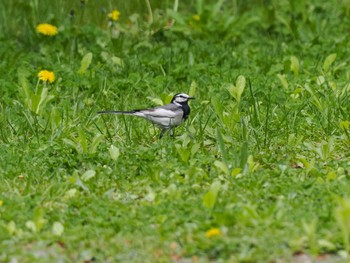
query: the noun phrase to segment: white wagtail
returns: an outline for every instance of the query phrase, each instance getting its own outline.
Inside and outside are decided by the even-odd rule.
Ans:
[[[127,111],[117,111],[113,110],[107,111],[101,111],[97,114],[112,114],[131,115],[141,117],[148,120],[157,126],[161,129],[160,135],[159,137],[161,138],[167,130],[170,130],[170,135],[173,135],[173,128],[179,125],[188,118],[190,112],[190,108],[188,104],[188,101],[195,98],[183,93],[177,93],[172,99],[171,103],[165,105],[152,108],[142,109]]]

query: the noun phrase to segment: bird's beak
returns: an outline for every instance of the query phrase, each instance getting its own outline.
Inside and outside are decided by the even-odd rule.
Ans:
[[[195,97],[190,97],[187,99],[195,99]]]

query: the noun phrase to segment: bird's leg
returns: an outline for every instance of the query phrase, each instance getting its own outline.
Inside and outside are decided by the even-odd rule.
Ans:
[[[171,128],[169,132],[170,136],[173,137],[174,137],[174,128]]]
[[[159,139],[161,139],[166,131],[166,129],[161,129],[160,136],[159,134]]]

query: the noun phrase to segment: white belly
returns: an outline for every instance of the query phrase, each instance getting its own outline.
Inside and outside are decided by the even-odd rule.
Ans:
[[[164,129],[170,129],[171,127],[180,125],[182,121],[182,117],[181,115],[175,116],[171,118],[167,117],[157,117],[149,115],[147,115],[144,117],[156,125]]]

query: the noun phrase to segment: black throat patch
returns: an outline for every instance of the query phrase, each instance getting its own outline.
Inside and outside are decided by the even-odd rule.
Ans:
[[[187,102],[186,102],[182,104],[181,102],[181,104],[183,111],[183,118],[185,121],[188,117],[190,113],[190,108]]]

